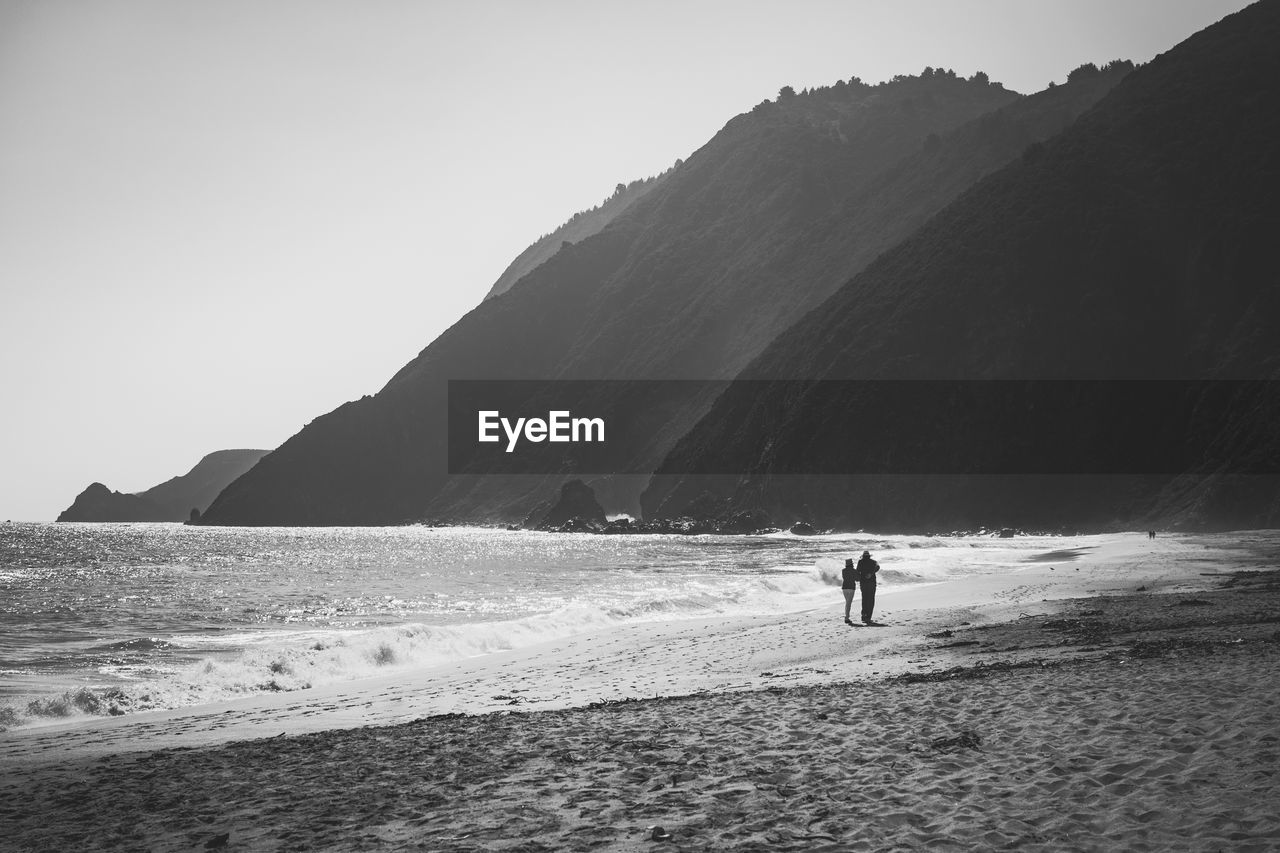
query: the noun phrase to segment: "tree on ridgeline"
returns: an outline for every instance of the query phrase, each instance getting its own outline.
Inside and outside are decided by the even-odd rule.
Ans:
[[[1090,62],[1081,65],[1074,69],[1068,74],[1067,81],[1071,82],[1095,75],[1099,73],[1099,68],[1094,63]]]

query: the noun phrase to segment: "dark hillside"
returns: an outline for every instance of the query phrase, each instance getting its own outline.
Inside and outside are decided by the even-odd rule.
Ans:
[[[633,181],[627,184],[619,184],[613,195],[595,207],[578,213],[558,228],[533,243],[512,261],[487,293],[485,299],[489,299],[507,290],[514,284],[561,249],[565,243],[573,244],[597,233],[660,183],[672,170],[668,170],[657,176]]]
[[[1015,100],[948,133],[923,136],[895,165],[873,174],[835,163],[822,171],[832,176],[821,216],[805,212],[802,174],[779,178],[756,187],[718,186],[713,179],[684,180],[685,192],[698,192],[693,201],[673,190],[655,201],[658,227],[648,230],[631,253],[625,286],[607,294],[580,335],[571,366],[557,378],[726,378],[826,292],[907,235],[979,178],[1020,155],[1029,143],[1047,138],[1092,105],[1133,67],[1122,61],[1068,84]],[[507,520],[526,515],[530,487],[546,493],[548,485],[535,477],[453,476],[428,510],[436,518]],[[615,420],[653,436],[635,467],[652,470],[665,453],[711,403],[711,398],[650,399],[636,396],[612,411]],[[779,193],[768,186],[793,194],[782,208],[768,207],[751,217],[731,252],[716,246],[719,232],[711,229],[694,239],[662,228],[664,221],[681,217],[690,205],[699,204],[698,223]],[[596,479],[592,484],[611,510],[640,511],[634,497],[648,478],[616,477]],[[794,134],[783,149],[792,153],[806,145],[829,150],[798,131],[786,111],[807,96],[781,100],[781,115],[771,115],[761,108],[751,115],[760,122],[762,112],[773,135]],[[799,116],[803,126],[822,125],[817,106],[809,105]],[[913,77],[896,85],[925,88],[924,101],[933,98],[925,81]],[[932,84],[944,88],[970,84],[940,75]],[[908,112],[913,99],[908,93],[890,113]],[[723,207],[709,208],[705,196],[730,197]],[[742,150],[730,150],[711,164],[746,156]],[[696,250],[716,249],[701,269]],[[676,316],[677,322],[656,325],[654,318]],[[850,158],[842,145],[829,149]],[[751,174],[746,163],[733,174]],[[810,152],[806,164],[820,159]]]
[[[979,183],[909,239],[888,252],[781,337],[741,374],[748,378],[817,379],[946,379],[1121,380],[1280,379],[1280,276],[1270,239],[1280,213],[1280,51],[1280,0],[1266,0],[1218,23],[1129,75],[1076,124],[1046,143],[1029,145],[1015,162]],[[645,511],[668,515],[708,490],[785,517],[802,512],[826,524],[934,529],[967,524],[1129,524],[1140,520],[1208,526],[1275,523],[1280,520],[1275,478],[1230,478],[1244,454],[1275,453],[1264,411],[1242,411],[1227,432],[1254,437],[1255,445],[1224,440],[1232,449],[1175,478],[775,477],[771,461],[806,453],[842,458],[848,423],[877,416],[858,408],[856,399],[815,401],[781,387],[771,396],[731,390],[667,459],[667,471],[742,471],[742,478],[663,477],[645,496]],[[989,451],[993,438],[974,434],[972,447]],[[1080,411],[1080,427],[1109,413]]]

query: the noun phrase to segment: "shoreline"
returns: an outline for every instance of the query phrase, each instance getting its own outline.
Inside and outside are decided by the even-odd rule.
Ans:
[[[230,849],[637,849],[659,825],[679,849],[881,849],[892,846],[1173,849],[1272,849],[1280,840],[1280,820],[1267,811],[1279,792],[1280,738],[1273,732],[1280,706],[1280,590],[1273,552],[1201,557],[1194,541],[1148,553],[1125,542],[1059,565],[1033,563],[1015,573],[907,591],[881,600],[888,628],[848,628],[839,624],[840,607],[752,620],[729,619],[576,638],[439,669],[428,682],[341,685],[325,698],[292,694],[197,709],[0,735],[8,832],[0,849],[191,849],[224,838]]]
[[[702,690],[723,691],[782,684],[811,684],[882,676],[924,665],[912,657],[920,636],[952,620],[998,620],[1023,611],[1052,607],[1052,600],[1145,587],[1153,589],[1197,586],[1196,543],[1171,537],[1154,543],[1139,535],[1090,538],[1078,556],[1052,551],[1074,570],[1061,572],[1038,555],[1016,570],[899,588],[880,586],[876,616],[886,627],[846,629],[839,617],[844,603],[835,587],[821,607],[754,616],[715,616],[615,625],[412,670],[335,682],[303,690],[250,694],[242,698],[111,716],[76,716],[0,731],[0,762],[16,765],[117,750],[209,745],[223,741],[400,722],[441,713],[486,713],[516,705],[555,710],[617,699],[680,695]],[[1212,550],[1215,563],[1226,553],[1219,542]]]
[[[950,629],[949,643],[979,642],[955,653],[957,666],[870,680],[607,702],[564,710],[439,715],[410,722],[72,761],[18,769],[4,784],[13,848],[190,849],[224,838],[230,849],[559,849],[638,849],[659,825],[679,849],[731,846],[749,849],[867,849],[940,843],[947,849],[978,847],[1172,849],[1271,849],[1280,837],[1280,819],[1272,813],[1280,739],[1273,731],[1280,686],[1270,675],[1280,661],[1279,577],[1273,573],[1213,592],[1144,594],[1070,600],[1055,614]]]

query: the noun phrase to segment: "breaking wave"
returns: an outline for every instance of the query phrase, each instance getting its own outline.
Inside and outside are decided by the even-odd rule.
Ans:
[[[745,575],[732,584],[723,580],[685,583],[674,589],[654,589],[638,597],[606,604],[575,602],[551,612],[511,620],[441,625],[414,623],[357,631],[272,631],[125,640],[100,646],[104,649],[135,651],[145,649],[186,650],[201,660],[145,680],[104,688],[81,687],[58,695],[40,697],[18,706],[0,706],[0,729],[42,721],[55,721],[77,716],[112,715],[225,701],[257,694],[290,691],[438,665],[469,658],[518,649],[591,631],[638,623],[704,617],[780,613],[829,603],[832,587],[840,585],[839,561],[822,559],[810,567],[792,567],[769,574]],[[208,648],[240,646],[239,652],[208,655]]]

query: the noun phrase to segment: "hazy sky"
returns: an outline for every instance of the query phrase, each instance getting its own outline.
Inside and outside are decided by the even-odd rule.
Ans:
[[[833,0],[640,2],[367,0],[0,0],[0,520],[51,520],[94,479],[120,491],[139,491],[188,469],[207,451],[236,447],[274,448],[316,416],[381,387],[395,371],[474,305],[515,255],[576,212],[602,201],[618,182],[655,174],[701,146],[730,119],[789,84],[798,89],[856,75],[871,83],[932,64],[967,76],[979,69],[1021,93],[1036,91],[1085,61],[1146,60],[1246,3],[1238,0]]]

